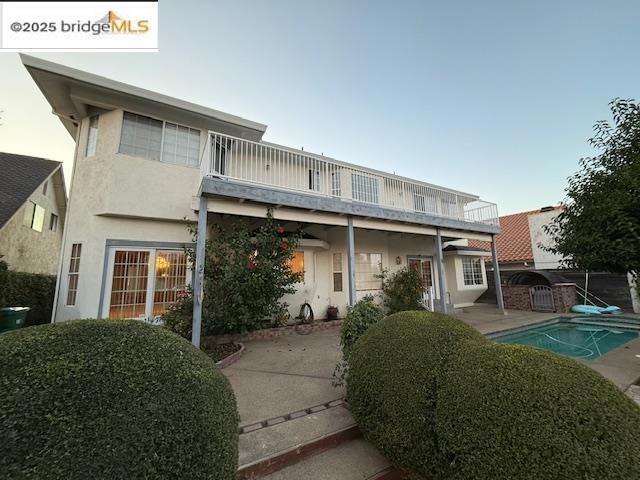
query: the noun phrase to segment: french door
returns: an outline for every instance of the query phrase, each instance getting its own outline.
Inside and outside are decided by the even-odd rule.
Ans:
[[[427,308],[432,309],[435,299],[437,295],[435,286],[434,285],[434,266],[432,257],[424,257],[416,256],[408,258],[408,264],[410,268],[420,273],[422,278],[425,290],[423,297],[423,302]]]
[[[108,279],[105,286],[102,317],[113,319],[139,319],[155,322],[174,303],[184,294],[191,277],[186,254],[183,250],[144,248],[113,247],[108,252]]]
[[[422,277],[424,286],[427,290],[434,286],[433,280],[434,276],[433,269],[433,262],[431,257],[409,257],[408,262],[410,268],[420,273]]]

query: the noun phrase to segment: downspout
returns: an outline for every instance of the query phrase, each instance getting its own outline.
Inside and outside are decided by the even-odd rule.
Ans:
[[[54,112],[55,115],[64,118],[73,122],[78,126],[76,134],[73,161],[72,173],[71,175],[69,191],[64,219],[63,233],[60,251],[59,253],[58,270],[52,308],[51,323],[55,323],[56,314],[60,290],[60,286],[62,279],[63,261],[66,244],[68,227],[71,207],[71,199],[73,188],[73,182],[75,175],[79,141],[81,130],[81,123],[76,120]]]

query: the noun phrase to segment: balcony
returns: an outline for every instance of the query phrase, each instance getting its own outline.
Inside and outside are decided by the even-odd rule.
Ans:
[[[204,179],[221,179],[237,185],[257,186],[290,194],[303,194],[293,197],[289,194],[286,198],[315,197],[319,210],[324,210],[323,205],[336,205],[335,201],[344,202],[366,214],[382,209],[392,215],[386,218],[402,220],[409,219],[415,223],[450,226],[462,225],[464,229],[495,233],[499,231],[498,213],[496,204],[481,200],[476,196],[432,185],[403,177],[345,163],[326,157],[265,142],[255,142],[210,131],[201,163],[201,172]],[[321,198],[329,201],[320,202]]]

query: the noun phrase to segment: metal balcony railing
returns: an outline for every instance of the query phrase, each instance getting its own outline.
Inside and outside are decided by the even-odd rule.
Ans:
[[[210,131],[201,162],[201,172],[203,176],[214,176],[244,183],[262,185],[284,190],[336,198],[350,202],[357,202],[386,208],[427,214],[481,224],[498,225],[498,213],[496,204],[481,200],[474,196],[402,177],[344,163],[326,157],[265,142],[255,142]]]

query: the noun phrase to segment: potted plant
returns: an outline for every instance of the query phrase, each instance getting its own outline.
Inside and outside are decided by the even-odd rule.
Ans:
[[[338,318],[339,310],[337,306],[333,306],[329,305],[327,309],[327,320],[337,320]]]

